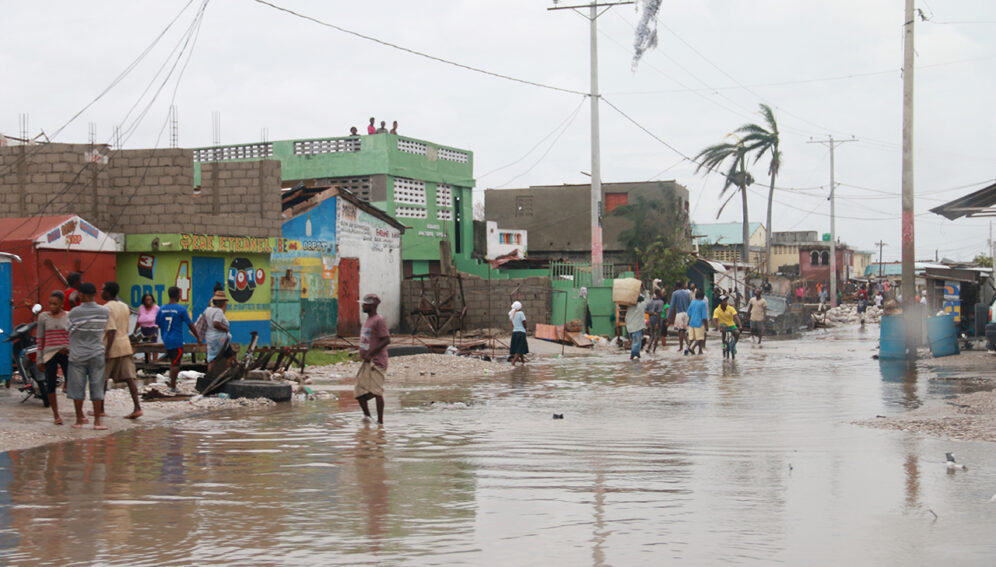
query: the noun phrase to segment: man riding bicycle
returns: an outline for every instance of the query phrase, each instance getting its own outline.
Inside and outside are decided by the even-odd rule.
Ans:
[[[720,302],[713,312],[713,323],[715,329],[721,331],[725,337],[725,333],[732,333],[735,340],[739,340],[740,333],[739,328],[741,323],[736,309],[728,304],[728,296],[724,295],[720,297]]]

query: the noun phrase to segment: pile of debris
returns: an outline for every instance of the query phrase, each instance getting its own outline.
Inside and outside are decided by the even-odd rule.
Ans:
[[[840,306],[834,307],[824,312],[817,312],[812,315],[814,322],[821,326],[825,326],[829,327],[843,325],[860,324],[862,318],[857,312],[857,306],[854,304],[846,304]],[[878,324],[883,314],[882,310],[873,305],[869,305],[863,317],[866,324]]]
[[[422,354],[395,358],[389,361],[387,376],[389,380],[395,378],[410,382],[433,381],[446,379],[465,378],[470,379],[493,375],[510,370],[509,366],[500,362],[473,357],[442,354]],[[361,364],[360,362],[351,361],[319,367],[309,367],[309,372],[313,373],[319,378],[345,379],[354,377]]]

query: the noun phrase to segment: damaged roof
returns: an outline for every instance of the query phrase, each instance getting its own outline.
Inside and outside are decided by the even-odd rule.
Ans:
[[[991,217],[996,216],[996,182],[988,186],[974,192],[931,209],[931,211],[952,220],[964,217]]]

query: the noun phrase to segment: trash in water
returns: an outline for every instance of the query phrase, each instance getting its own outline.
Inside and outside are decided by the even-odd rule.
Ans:
[[[560,419],[564,419],[564,414],[553,414],[553,419],[556,420]]]

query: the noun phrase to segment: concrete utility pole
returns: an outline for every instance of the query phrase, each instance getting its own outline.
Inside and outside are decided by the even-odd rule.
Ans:
[[[883,274],[882,257],[882,249],[887,244],[880,240],[877,244],[880,250],[879,261],[879,279],[881,280]]]
[[[828,136],[828,140],[811,140],[806,143],[817,143],[823,145],[828,146],[830,151],[830,194],[829,198],[831,207],[830,218],[831,239],[830,262],[831,279],[830,280],[830,297],[831,305],[835,305],[837,294],[837,269],[836,246],[835,217],[835,181],[834,150],[836,146],[849,142],[858,141],[854,138],[847,140],[834,140],[833,136]]]
[[[914,95],[914,27],[915,13],[914,0],[906,0],[905,7],[904,40],[902,148],[902,278],[901,290],[903,298],[904,313],[911,313],[915,302],[915,293],[914,198],[913,155]],[[907,351],[915,354],[915,345],[917,337],[911,332],[914,328],[912,318],[907,317]]]
[[[601,283],[602,277],[603,252],[601,219],[602,197],[600,170],[599,107],[597,35],[597,19],[613,6],[633,4],[633,1],[600,3],[596,1],[589,4],[566,6],[557,6],[558,1],[554,0],[554,6],[547,10],[572,10],[589,20],[590,26],[590,73],[591,89],[589,94],[591,106],[591,190],[590,198],[591,216],[591,259],[593,284],[597,285]],[[578,10],[582,8],[588,8],[588,14]]]

